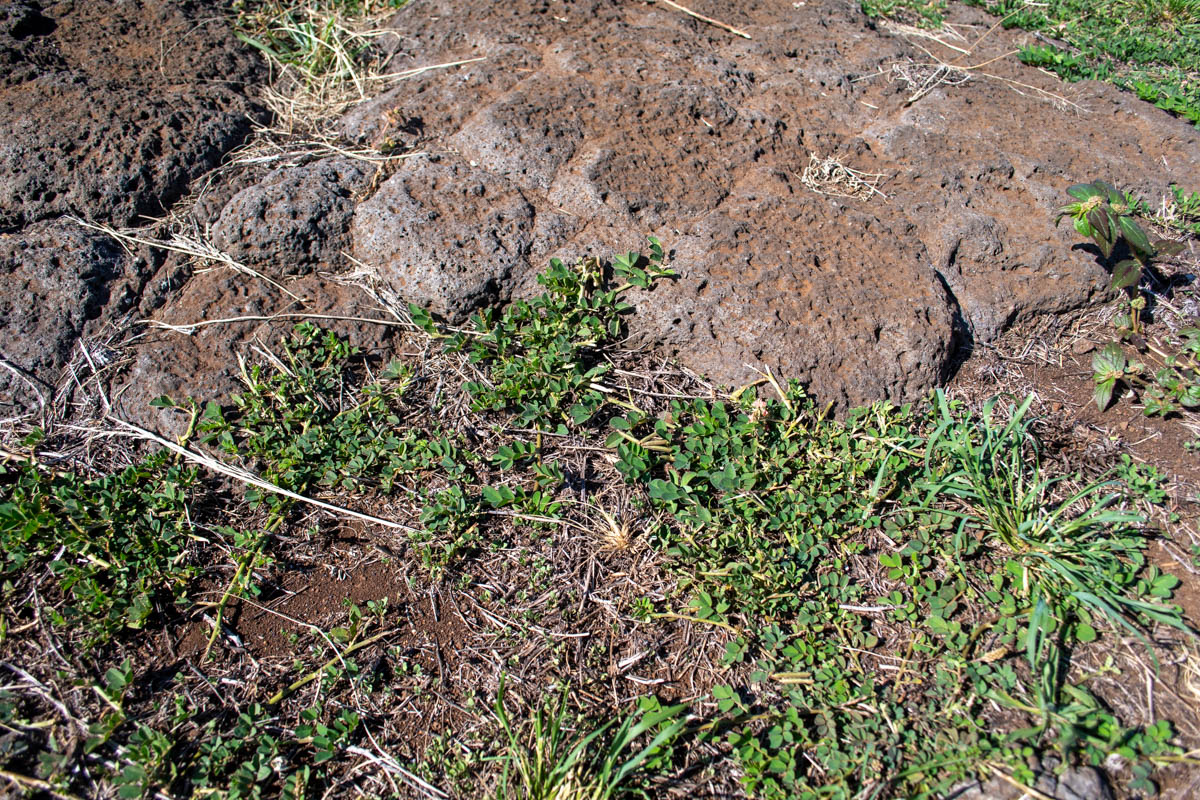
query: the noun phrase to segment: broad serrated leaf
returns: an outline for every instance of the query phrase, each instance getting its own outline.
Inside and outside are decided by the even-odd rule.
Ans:
[[[1130,216],[1120,216],[1118,220],[1120,231],[1132,249],[1148,257],[1153,256],[1155,251],[1143,229]]]
[[[1126,259],[1117,263],[1113,269],[1111,287],[1117,290],[1135,286],[1141,281],[1142,264],[1134,259]]]
[[[1092,367],[1097,376],[1097,380],[1108,377],[1119,378],[1123,375],[1127,362],[1125,354],[1116,342],[1111,342],[1102,349],[1094,354],[1092,360]]]
[[[1067,193],[1078,200],[1084,201],[1101,193],[1091,184],[1077,184],[1067,188]]]

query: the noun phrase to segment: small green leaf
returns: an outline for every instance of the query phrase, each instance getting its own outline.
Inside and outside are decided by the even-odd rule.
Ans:
[[[1093,187],[1097,195],[1105,197],[1110,203],[1115,204],[1124,203],[1125,199],[1123,194],[1112,185],[1102,180],[1098,180],[1093,183]]]
[[[430,313],[425,309],[412,303],[408,303],[408,310],[413,323],[427,333],[436,335],[437,331],[433,319]]]
[[[1080,201],[1084,201],[1103,193],[1091,184],[1084,184],[1080,183],[1072,186],[1067,189],[1068,194]]]
[[[1097,376],[1097,381],[1108,378],[1120,378],[1124,373],[1127,362],[1126,357],[1119,344],[1115,342],[1111,342],[1102,349],[1094,354],[1092,360],[1092,367]]]
[[[1097,383],[1094,394],[1094,398],[1099,410],[1103,411],[1109,406],[1116,383],[1116,380],[1110,378]]]
[[[111,668],[106,671],[105,676],[107,688],[111,692],[119,692],[127,686],[127,681],[125,673],[122,669],[115,668]],[[127,664],[122,666],[127,668]]]
[[[1176,255],[1183,251],[1185,242],[1162,239],[1158,239],[1153,244],[1155,255],[1161,257],[1165,256],[1168,257]]]

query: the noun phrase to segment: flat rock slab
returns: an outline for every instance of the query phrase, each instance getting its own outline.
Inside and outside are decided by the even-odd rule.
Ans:
[[[636,300],[635,333],[666,347],[689,366],[727,384],[745,381],[764,365],[804,381],[816,397],[845,406],[879,399],[910,400],[945,378],[963,347],[993,339],[1015,320],[1079,307],[1105,293],[1109,277],[1068,226],[1055,230],[1052,215],[1072,183],[1103,177],[1155,201],[1174,182],[1200,174],[1200,137],[1194,128],[1107,85],[1065,85],[1007,57],[912,100],[916,85],[902,78],[928,74],[931,51],[947,62],[973,66],[1011,50],[1018,34],[995,30],[966,54],[927,40],[913,41],[875,26],[850,2],[695,0],[691,8],[751,33],[749,42],[656,3],[615,0],[483,2],[425,0],[402,9],[390,22],[406,42],[391,70],[476,58],[481,62],[423,73],[347,114],[341,126],[348,139],[366,144],[413,140],[427,156],[408,159],[353,215],[353,252],[404,297],[460,322],[473,308],[519,294],[550,256],[608,255],[639,247],[648,233],[660,237],[680,278]],[[813,156],[881,177],[877,192],[803,179]],[[966,8],[965,28],[979,36],[995,21]]]

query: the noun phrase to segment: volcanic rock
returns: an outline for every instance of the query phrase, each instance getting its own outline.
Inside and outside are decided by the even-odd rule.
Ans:
[[[0,371],[0,415],[7,416],[14,408],[33,406],[53,395],[59,369],[66,363],[86,321],[98,317],[110,298],[110,287],[134,262],[112,238],[64,220],[32,226],[18,234],[0,234],[0,343],[0,355],[6,368]]]
[[[6,370],[0,371],[0,406],[28,408],[55,383],[75,344],[91,321],[112,320],[137,306],[161,257],[129,256],[116,241],[64,218],[67,214],[120,227],[137,224],[143,215],[160,215],[188,190],[190,181],[215,167],[250,132],[252,118],[262,119],[262,109],[247,96],[247,83],[262,79],[261,58],[234,37],[226,4],[217,0],[19,0],[0,3],[0,282],[0,324]],[[175,286],[174,276],[156,283]]]
[[[349,228],[355,207],[355,194],[366,183],[371,171],[363,162],[341,157],[334,157],[308,164],[275,170],[262,181],[240,191],[225,205],[211,231],[212,243],[239,262],[266,268],[272,273],[301,274],[316,266],[330,267],[340,262],[340,253],[349,247]]]
[[[514,267],[525,266],[532,237],[533,209],[521,193],[501,176],[451,158],[434,160],[411,158],[355,213],[353,236],[356,256],[368,254],[381,279],[407,300],[455,321],[462,321],[471,310],[505,297]]]
[[[1054,228],[1053,215],[1071,183],[1102,177],[1154,199],[1178,176],[1200,172],[1200,137],[1194,128],[1110,86],[1087,82],[1068,87],[1009,58],[990,64],[986,75],[965,71],[915,97],[930,46],[950,65],[962,53],[872,24],[852,2],[699,1],[695,10],[750,32],[749,42],[658,4],[619,1],[467,3],[431,0],[405,7],[391,22],[407,43],[388,67],[395,70],[482,58],[459,67],[428,70],[346,114],[342,131],[362,145],[410,141],[428,156],[412,159],[354,214],[354,254],[402,296],[457,321],[476,307],[525,291],[550,256],[606,255],[638,247],[648,233],[661,239],[680,278],[638,297],[633,331],[721,382],[742,383],[766,365],[805,382],[814,396],[845,406],[882,398],[909,400],[946,378],[972,343],[991,341],[1016,320],[1080,307],[1105,295],[1109,276],[1068,227]],[[971,55],[981,62],[1021,44],[1020,34],[994,30]],[[958,10],[972,22],[989,21],[973,9]]]

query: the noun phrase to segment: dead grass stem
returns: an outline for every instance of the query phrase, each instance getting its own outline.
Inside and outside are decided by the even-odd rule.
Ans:
[[[349,517],[385,527],[410,532],[418,532],[418,529],[390,520],[348,509],[295,493],[264,480],[244,469],[226,464],[210,456],[186,448],[138,425],[111,415],[108,420],[117,427],[113,431],[94,431],[97,435],[130,437],[149,442],[174,453],[187,461],[245,484],[342,516]]]
[[[69,218],[83,227],[103,233],[115,239],[128,249],[132,245],[139,245],[176,253],[204,262],[214,264],[262,280],[302,305],[306,301],[277,281],[248,266],[237,261],[211,244],[200,230],[193,224],[192,229],[187,231],[177,229],[171,231],[168,239],[155,239],[139,230],[135,232],[119,230],[109,226],[91,223],[75,217]]]
[[[706,16],[694,11],[671,0],[656,0],[661,3],[701,21],[727,31],[748,40],[753,38],[749,34],[728,24]]]
[[[869,173],[846,167],[836,158],[832,156],[821,158],[814,153],[809,153],[809,163],[799,177],[802,184],[818,194],[842,196],[860,200],[868,200],[876,194],[887,200],[887,195],[878,189],[878,185],[886,176],[881,173]]]

